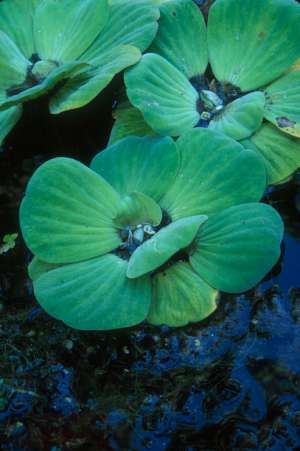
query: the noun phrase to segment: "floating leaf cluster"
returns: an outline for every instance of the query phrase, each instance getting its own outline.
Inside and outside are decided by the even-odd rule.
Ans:
[[[84,106],[96,97],[108,84],[116,74],[139,60],[142,51],[146,49],[153,39],[157,30],[158,9],[153,4],[151,0],[61,0],[3,0],[0,4],[0,142],[4,139],[22,115],[22,104],[53,91],[53,87],[60,87],[50,97],[49,106],[50,112],[54,114]]]
[[[44,163],[36,172],[30,181],[20,210],[21,226],[25,241],[35,257],[30,267],[36,298],[48,313],[74,327],[87,330],[120,328],[134,325],[146,319],[149,323],[177,326],[204,319],[215,310],[218,290],[234,293],[247,290],[253,286],[272,268],[279,256],[283,229],[280,217],[274,209],[264,203],[258,203],[266,187],[265,165],[255,152],[245,149],[232,139],[211,130],[197,128],[181,136],[176,143],[170,138],[127,137],[96,155],[89,168],[74,160],[66,158],[57,158]]]
[[[127,95],[132,105],[123,102],[116,114],[117,119],[110,142],[129,134],[146,135],[153,134],[177,136],[194,127],[207,127],[221,132],[241,142],[247,148],[252,148],[264,158],[267,170],[269,184],[281,182],[291,175],[300,165],[300,73],[298,65],[293,65],[300,57],[300,5],[293,0],[216,0],[211,7],[206,24],[200,10],[192,0],[171,0],[160,4],[161,14],[158,32],[150,48],[137,65],[126,71],[125,80]]]
[[[89,168],[70,158],[54,158],[40,166],[30,179],[20,210],[20,223],[23,236],[34,257],[28,268],[37,300],[49,314],[74,328],[85,330],[106,330],[133,326],[145,320],[155,325],[181,326],[204,319],[216,309],[220,292],[239,293],[254,287],[271,269],[279,258],[283,229],[282,219],[272,207],[260,201],[268,185],[283,182],[300,166],[300,74],[298,61],[300,57],[300,5],[293,0],[215,0],[209,10],[207,23],[196,2],[189,0],[86,0],[26,0],[21,8],[18,0],[4,0],[0,5],[0,70],[0,85],[3,76],[0,104],[3,127],[0,131],[3,138],[15,123],[24,102],[50,91],[50,112],[56,113],[84,106],[97,96],[116,74],[124,70],[125,100],[118,105],[108,147],[95,156]]]

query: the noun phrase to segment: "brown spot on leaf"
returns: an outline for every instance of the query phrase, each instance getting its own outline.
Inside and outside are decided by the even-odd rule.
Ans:
[[[258,38],[262,39],[265,38],[266,34],[264,31],[262,31],[258,33]]]
[[[289,120],[288,118],[284,117],[277,117],[276,120],[278,127],[282,128],[289,127],[294,127],[296,123],[296,121]]]

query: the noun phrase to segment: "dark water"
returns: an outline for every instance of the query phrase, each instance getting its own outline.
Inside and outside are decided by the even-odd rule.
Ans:
[[[20,237],[14,250],[0,258],[0,449],[7,450],[153,450],[206,450],[300,450],[300,258],[300,178],[296,175],[287,185],[268,191],[266,198],[284,217],[286,232],[281,259],[272,272],[258,287],[240,296],[222,296],[218,310],[205,322],[178,329],[165,327],[155,328],[143,325],[125,331],[108,333],[81,333],[70,329],[46,315],[37,305],[25,270],[30,256]],[[105,146],[112,121],[111,108],[120,84],[118,78],[100,98],[84,109],[56,117],[48,115],[46,99],[32,105],[27,105],[24,117],[10,136],[0,155],[0,236],[18,231],[18,209],[28,178],[41,162],[58,155],[67,155],[88,163],[96,152]]]

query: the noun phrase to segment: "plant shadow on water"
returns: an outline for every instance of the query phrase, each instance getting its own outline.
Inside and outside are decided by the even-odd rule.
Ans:
[[[104,333],[98,332],[85,333],[73,330],[51,318],[37,306],[25,269],[30,257],[19,235],[16,247],[0,257],[0,446],[4,451],[25,450],[159,450],[295,450],[300,449],[300,401],[299,397],[300,375],[300,259],[300,178],[297,174],[288,184],[268,191],[265,198],[282,214],[287,228],[281,261],[258,287],[240,296],[223,295],[216,312],[204,322],[177,329],[141,325],[124,331]],[[0,236],[18,231],[18,207],[28,179],[38,165],[53,156],[67,155],[88,163],[97,150],[105,146],[111,124],[110,111],[120,80],[116,79],[101,95],[102,107],[98,106],[97,99],[84,109],[50,118],[46,110],[47,101],[42,99],[38,104],[27,106],[26,113],[9,138],[0,155]]]

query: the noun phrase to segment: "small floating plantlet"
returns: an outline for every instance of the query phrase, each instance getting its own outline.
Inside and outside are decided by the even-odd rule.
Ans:
[[[221,132],[243,143],[246,148],[250,147],[263,156],[267,168],[269,184],[281,182],[291,175],[300,165],[300,75],[299,64],[292,66],[300,57],[300,5],[295,1],[265,0],[216,0],[210,7],[207,26],[198,6],[191,0],[171,0],[160,4],[161,14],[158,32],[149,50],[136,65],[126,71],[125,80],[127,95],[132,105],[121,105],[121,111],[116,113],[116,123],[112,133],[111,142],[127,134],[146,135],[152,134],[178,136],[195,127],[205,127]]]
[[[0,143],[17,122],[22,114],[22,104],[43,95],[59,85],[59,89],[51,96],[49,104],[50,112],[54,114],[84,106],[96,97],[108,84],[117,73],[137,62],[156,34],[159,11],[150,0],[59,0],[3,0],[0,4]]]
[[[265,168],[261,158],[232,139],[212,130],[198,128],[182,135],[175,143],[170,137],[150,138],[129,137],[119,141],[94,157],[90,168],[70,158],[55,158],[43,164],[30,179],[20,210],[20,222],[24,239],[34,256],[29,268],[37,300],[49,314],[75,328],[85,330],[106,330],[132,326],[146,320],[151,323],[178,326],[204,319],[216,309],[218,290],[233,293],[249,290],[271,269],[279,257],[283,228],[281,218],[272,207],[258,202],[266,187]]]

